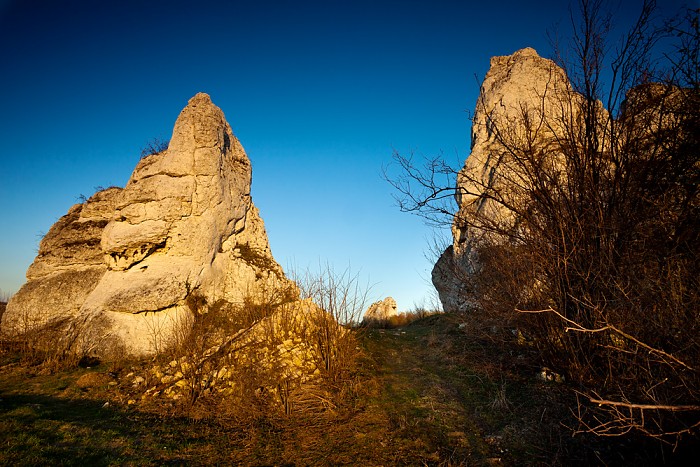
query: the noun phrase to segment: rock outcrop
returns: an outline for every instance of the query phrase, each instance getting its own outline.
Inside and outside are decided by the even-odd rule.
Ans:
[[[27,282],[11,300],[2,319],[2,331],[11,334],[67,321],[84,336],[89,335],[90,344],[97,354],[124,352],[136,355],[152,354],[167,344],[182,323],[188,322],[192,311],[185,301],[194,294],[209,303],[224,300],[233,303],[262,299],[271,289],[282,290],[291,297],[297,294],[296,286],[286,278],[271,254],[264,225],[251,199],[251,163],[220,109],[212,103],[208,95],[201,93],[194,96],[179,115],[167,150],[142,158],[124,189],[112,188],[99,192],[84,203],[73,206],[51,229],[41,243],[38,256],[27,272]]]
[[[452,225],[453,244],[440,258],[432,272],[432,279],[446,311],[454,310],[463,311],[471,306],[464,278],[474,273],[475,261],[472,251],[475,243],[482,236],[492,235],[493,229],[480,229],[464,221],[474,211],[500,228],[511,226],[516,222],[513,213],[487,195],[503,189],[507,184],[517,180],[518,165],[508,148],[533,137],[542,149],[554,141],[566,123],[577,117],[571,113],[574,107],[561,105],[577,98],[563,70],[552,61],[541,57],[531,48],[525,48],[507,56],[493,57],[481,88],[473,118],[471,152],[457,178],[456,200],[459,208]],[[556,165],[556,157],[548,162]],[[541,125],[546,118],[547,125]]]
[[[552,61],[541,57],[531,48],[525,48],[509,56],[492,58],[490,68],[485,77],[473,117],[471,152],[457,178],[457,185],[461,188],[455,192],[459,209],[453,225],[454,249],[457,256],[464,254],[469,248],[469,240],[479,233],[471,231],[462,220],[468,211],[478,211],[498,223],[513,223],[512,213],[484,194],[501,188],[515,180],[519,167],[508,147],[519,147],[529,138],[536,138],[536,144],[543,149],[565,129],[561,126],[571,118],[570,109],[561,105],[572,97],[573,91],[564,71]],[[541,126],[537,130],[527,129],[527,122]]]
[[[26,272],[27,281],[19,291],[10,300],[2,320],[2,331],[12,334],[32,331],[49,324],[61,324],[78,316],[81,308],[87,297],[96,286],[107,270],[100,244],[102,233],[112,216],[122,189],[118,188],[109,188],[97,193],[81,204],[75,205],[53,225],[41,241],[37,256]]]
[[[465,276],[472,273],[473,269],[471,268],[469,255],[465,254],[459,255],[455,255],[453,245],[449,245],[441,255],[434,266],[431,275],[432,282],[438,291],[440,301],[444,310],[462,312],[468,310],[471,304],[469,299],[470,295],[468,287],[469,282]]]
[[[374,322],[380,322],[389,320],[393,316],[397,316],[397,303],[392,297],[388,297],[383,300],[378,301],[369,306],[363,317],[363,323],[368,324]]]

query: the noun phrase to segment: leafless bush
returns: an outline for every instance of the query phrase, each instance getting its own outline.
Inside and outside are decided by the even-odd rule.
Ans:
[[[169,349],[158,358],[158,363],[150,372],[147,396],[158,394],[177,400],[180,407],[190,413],[196,412],[210,416],[224,416],[236,419],[270,415],[280,411],[288,415],[296,413],[323,413],[337,409],[345,396],[342,388],[354,370],[359,347],[350,328],[363,304],[362,292],[356,286],[356,278],[347,274],[335,275],[329,267],[318,277],[308,272],[300,284],[303,296],[300,301],[296,287],[272,290],[249,297],[237,304],[221,301],[211,304],[193,290],[186,300],[192,319],[182,323]],[[310,299],[311,295],[326,308],[317,307]],[[348,324],[341,327],[339,319]]]
[[[363,321],[363,325],[369,328],[389,329],[403,327],[422,319],[426,318],[435,314],[441,313],[441,311],[432,310],[428,310],[424,308],[417,308],[408,312],[401,312],[383,319],[377,318]]]
[[[4,333],[0,336],[6,348],[19,354],[20,360],[23,365],[38,367],[42,373],[52,373],[59,370],[76,366],[86,355],[84,352],[76,352],[76,342],[80,337],[71,331],[68,320],[55,320],[48,323],[33,316],[26,316],[18,320],[11,336]]]
[[[2,290],[1,288],[0,291],[0,303],[8,303],[13,294],[10,293]]]
[[[158,138],[150,139],[142,149],[140,155],[141,159],[151,155],[158,154],[168,149],[169,144],[169,140],[166,140]]]
[[[0,300],[0,322],[2,321],[2,317],[5,311],[7,303],[7,300]]]
[[[497,182],[462,171],[462,183],[452,189],[474,197],[472,208],[463,208],[453,221],[460,230],[470,232],[469,263],[462,278],[467,284],[465,289],[480,308],[515,321],[531,336],[544,359],[578,385],[580,430],[613,437],[637,431],[672,443],[697,434],[700,427],[700,282],[700,230],[697,225],[700,212],[700,104],[698,11],[690,12],[686,28],[671,25],[680,42],[669,66],[663,70],[651,60],[651,51],[665,30],[652,28],[653,2],[646,2],[637,24],[624,38],[612,63],[612,85],[604,92],[600,74],[607,48],[604,35],[611,18],[603,14],[601,2],[583,0],[572,46],[574,60],[564,66],[576,92],[557,97],[564,112],[557,116],[545,111],[549,96],[541,95],[541,108],[523,110],[513,121],[490,121],[500,151],[491,155],[498,160]],[[417,174],[408,170],[408,177],[419,181],[428,198],[411,193],[403,209],[420,211],[445,187],[431,187],[433,170]],[[497,208],[488,211],[480,208],[486,200]],[[409,158],[402,158],[409,168],[415,167]]]
[[[357,343],[355,334],[351,330],[357,332],[357,328],[368,301],[369,287],[360,284],[358,275],[352,273],[349,268],[339,274],[328,264],[319,268],[318,272],[306,271],[302,274],[297,273],[294,278],[299,286],[301,297],[312,300],[323,310],[328,313],[328,318],[323,318],[316,337],[319,348],[322,349],[323,366],[326,376],[330,381],[340,382],[354,366],[357,353]]]

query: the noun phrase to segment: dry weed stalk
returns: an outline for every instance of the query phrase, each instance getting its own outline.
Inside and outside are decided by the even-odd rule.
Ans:
[[[317,277],[307,273],[300,285],[303,300],[298,299],[297,290],[273,290],[249,296],[240,305],[221,301],[210,304],[194,291],[186,299],[192,318],[182,322],[170,346],[159,358],[159,364],[152,368],[145,397],[162,395],[179,400],[179,406],[188,412],[209,410],[209,417],[224,413],[235,418],[247,414],[267,415],[279,411],[285,414],[322,413],[337,410],[341,398],[348,396],[341,389],[354,369],[358,348],[352,328],[362,310],[366,294],[356,284],[356,278],[346,273],[338,275],[328,268]],[[309,298],[314,298],[324,309],[315,305]]]

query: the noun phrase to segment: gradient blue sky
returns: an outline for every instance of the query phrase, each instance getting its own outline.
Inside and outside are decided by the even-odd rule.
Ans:
[[[363,284],[372,284],[371,299],[392,295],[403,311],[432,298],[433,290],[429,280],[432,263],[425,256],[433,232],[416,217],[398,212],[380,170],[391,161],[392,151],[430,155],[441,153],[458,165],[468,156],[471,112],[491,56],[506,55],[529,45],[545,57],[552,54],[547,32],[558,27],[565,36],[569,28],[569,5],[564,1],[463,1],[229,1],[0,1],[0,88],[3,92],[0,127],[2,181],[0,185],[0,292],[13,293],[23,284],[25,271],[37,252],[39,237],[83,195],[90,196],[98,186],[125,185],[139,158],[140,149],[153,137],[169,138],[176,117],[191,96],[200,91],[208,93],[225,114],[253,164],[253,198],[265,222],[274,256],[286,268],[304,269],[328,262],[337,270],[352,269]],[[623,26],[635,16],[642,1],[621,1],[616,25]],[[663,12],[675,12],[683,1],[661,1]]]

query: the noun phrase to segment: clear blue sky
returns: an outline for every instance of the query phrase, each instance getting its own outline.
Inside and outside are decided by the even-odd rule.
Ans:
[[[391,162],[392,151],[430,155],[441,152],[458,165],[468,156],[471,112],[491,56],[508,54],[529,45],[545,56],[552,55],[547,33],[558,25],[565,34],[569,26],[568,4],[564,1],[329,1],[88,1],[0,1],[0,86],[3,96],[0,118],[0,209],[0,292],[13,293],[23,284],[25,271],[36,254],[39,237],[83,195],[90,196],[98,186],[125,185],[139,158],[140,149],[153,137],[169,138],[176,117],[193,94],[206,91],[225,114],[253,164],[253,198],[265,222],[274,256],[286,269],[314,267],[327,262],[340,271],[350,266],[363,283],[373,284],[371,299],[392,295],[402,311],[433,296],[429,280],[432,263],[424,257],[433,231],[418,218],[397,211],[388,185],[381,177],[382,166]],[[640,1],[622,1],[617,24],[623,24],[636,14]],[[682,2],[661,2],[665,11],[675,11]]]

